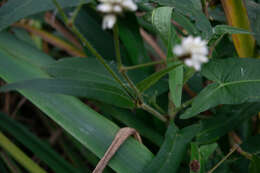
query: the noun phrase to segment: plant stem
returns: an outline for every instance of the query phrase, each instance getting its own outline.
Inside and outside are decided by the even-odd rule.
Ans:
[[[69,22],[69,25],[74,24],[74,22],[80,10],[84,3],[84,0],[81,0],[79,4],[76,8],[74,12],[73,10],[73,13],[71,17],[68,22]]]
[[[127,88],[116,74],[109,66],[105,61],[104,59],[95,49],[88,41],[80,32],[73,23],[71,26],[71,28],[72,32],[82,41],[83,45],[87,47],[94,56],[104,65],[107,70],[112,76],[121,86],[128,94],[130,97],[131,95]],[[66,25],[70,24],[69,23],[69,20],[66,15],[57,1],[58,0],[52,0],[55,5],[57,8]]]
[[[134,91],[135,92],[139,102],[142,103],[143,102],[143,98],[142,95],[139,90],[136,86],[128,76],[125,71],[121,71],[121,73],[122,75],[129,85]]]
[[[119,37],[119,33],[118,26],[116,23],[114,27],[113,28],[114,35],[113,33],[114,39],[114,43],[116,55],[118,70],[121,71],[122,63],[120,52],[120,48]]]
[[[33,173],[48,173],[40,167],[33,161],[22,151],[14,144],[0,131],[0,146],[7,151],[8,151],[11,156],[19,163],[30,172]]]
[[[130,70],[134,70],[140,68],[146,67],[154,65],[161,64],[169,62],[172,62],[176,60],[172,58],[172,59],[165,60],[161,60],[147,63],[143,64],[133,65],[135,66],[122,67],[121,69],[126,71]]]
[[[143,103],[140,105],[140,109],[141,108],[152,114],[159,119],[164,122],[167,122],[167,118],[166,118],[154,109],[145,103]]]
[[[143,100],[142,96],[140,92],[133,82],[132,81],[128,76],[125,71],[122,70],[122,62],[120,52],[119,35],[118,27],[116,23],[115,26],[113,28],[114,36],[114,40],[116,56],[118,69],[119,71],[122,75],[129,85],[134,91],[135,92],[139,102],[142,103],[143,101]]]
[[[213,173],[226,159],[239,148],[239,145],[234,145],[234,146],[226,156],[213,167],[208,173]]]
[[[52,1],[58,10],[58,11],[60,14],[66,25],[67,24],[69,23],[69,20],[64,12],[62,8],[57,1],[58,0],[52,0]]]

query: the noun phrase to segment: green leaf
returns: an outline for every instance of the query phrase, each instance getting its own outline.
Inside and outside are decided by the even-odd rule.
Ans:
[[[179,66],[183,64],[181,62],[180,64],[172,65],[160,71],[156,72],[142,81],[137,84],[138,89],[142,92],[143,92],[152,86],[160,79],[165,75]]]
[[[254,155],[252,155],[252,159],[249,166],[249,173],[259,173],[260,171],[260,158],[258,156]]]
[[[257,3],[253,1],[246,1],[246,3],[248,10],[249,15],[248,13],[248,15],[250,19],[251,28],[252,30],[255,34],[254,36],[259,46],[260,44],[260,4],[259,2]]]
[[[197,143],[193,142],[189,145],[191,145],[191,149],[190,164],[190,173],[198,173],[202,172],[200,171],[201,169],[201,160],[200,162],[201,158],[199,148]],[[196,170],[193,170],[194,169]]]
[[[234,107],[228,106],[224,107],[216,113],[216,116],[212,118],[205,120],[200,121],[202,129],[197,135],[197,141],[200,143],[207,143],[215,141],[219,138],[223,136],[228,132],[239,126],[242,123],[254,115],[259,111],[260,111],[260,103],[247,103],[249,104],[239,105]],[[224,110],[227,109],[228,111]]]
[[[177,108],[181,106],[182,95],[183,81],[183,65],[182,65],[178,67],[171,72],[169,74],[169,87],[171,92],[170,92],[172,100],[174,104]],[[172,65],[177,63],[177,62],[175,63],[171,63]]]
[[[215,35],[216,34],[220,35],[225,34],[253,34],[253,33],[247,30],[240,28],[234,27],[227,25],[218,25],[213,29]]]
[[[56,9],[55,5],[52,2],[52,0],[24,0],[22,1],[18,0],[8,0],[8,1],[4,6],[0,8],[0,30],[2,30],[21,19],[31,15],[50,10],[54,10]],[[74,1],[68,0],[57,0],[61,6],[62,8],[77,6],[80,2],[80,0],[72,0]],[[90,2],[90,0],[84,0],[85,4],[86,3]]]
[[[172,14],[172,19],[180,25],[191,35],[198,35],[199,33],[199,32],[192,22],[185,16],[180,13],[177,11],[173,11]]]
[[[209,21],[206,17],[201,10],[197,9],[197,8],[191,0],[184,0],[186,1],[178,0],[153,0],[154,2],[158,2],[159,4],[169,6],[174,8],[174,10],[175,10],[182,14],[186,16],[189,16],[190,18],[195,20],[195,23],[197,27],[202,33],[203,35],[206,39],[211,37],[212,33],[212,29],[211,25]]]
[[[62,79],[48,79],[41,78],[37,79],[27,80],[8,84],[0,88],[0,92],[7,91],[23,89],[35,91],[39,91],[49,93],[63,94],[89,98],[87,99],[92,99],[105,102],[106,103],[115,105],[120,107],[127,108],[133,108],[134,104],[130,97],[126,95],[124,91],[119,88],[109,85],[105,83],[101,83],[98,81],[93,82],[93,81],[84,80]],[[113,100],[113,102],[110,101]]]
[[[16,83],[9,84],[0,88],[0,91],[8,91],[18,89],[24,89],[39,90],[43,92],[55,93],[71,95],[75,96],[84,97],[101,101],[121,107],[128,108],[133,108],[134,104],[118,83],[115,81],[104,67],[103,65],[93,58],[67,58],[59,61],[55,63],[49,64],[43,67],[48,73],[57,79],[35,79],[31,80],[23,81]],[[111,102],[112,98],[115,102]]]
[[[212,143],[214,144],[204,145],[199,148],[201,158],[200,161],[200,173],[202,173],[206,172],[206,167],[209,160],[209,157],[213,154],[217,147],[218,146],[217,143]]]
[[[218,145],[217,143],[211,143],[213,144],[204,145],[199,148],[201,149],[199,149],[202,156],[205,161],[207,161],[212,154],[213,154],[216,149],[217,149]]]
[[[185,128],[181,130],[178,129],[174,123],[171,123],[166,133],[165,140],[157,155],[156,156],[148,166],[141,172],[146,173],[169,173],[169,172],[173,173],[177,173],[178,169],[183,158],[185,154],[189,143],[196,134],[200,130],[200,126],[198,125],[193,125]]]
[[[172,26],[171,22],[172,12],[173,8],[169,7],[161,7],[154,9],[152,12],[152,23],[153,25],[156,29],[160,35],[166,46],[168,46],[170,41],[169,35],[170,37],[171,33],[171,26]]]
[[[70,173],[73,172],[79,172],[78,170],[73,167],[66,161],[55,152],[48,143],[43,142],[35,136],[27,129],[22,125],[11,119],[7,116],[0,112],[0,128],[12,135],[17,140],[21,143],[31,151],[40,159],[48,165],[53,171],[58,172]]]
[[[119,127],[98,113],[94,111],[85,104],[75,97],[55,94],[48,94],[39,92],[20,90],[20,93],[24,95],[29,100],[70,134],[96,155],[101,158],[111,143],[116,134],[119,129]],[[29,80],[35,78],[42,78],[49,76],[38,67],[40,66],[46,65],[55,61],[48,56],[27,45],[25,43],[15,39],[11,35],[4,33],[0,33],[0,76],[9,83],[12,82],[17,82],[23,80]],[[109,166],[118,172],[131,173],[138,173],[152,160],[153,154],[143,145],[132,138],[130,138],[121,146],[119,150],[109,163]],[[13,50],[22,46],[24,51],[20,51],[19,54],[15,55]],[[8,44],[12,46],[3,48],[3,46],[1,45]],[[33,55],[37,52],[37,56]]]
[[[42,67],[47,73],[56,78],[61,79],[70,79],[86,81],[91,81],[95,82],[104,83],[117,87],[121,87],[120,86],[111,75],[99,61],[95,58],[87,57],[89,58],[65,58],[53,63],[42,66]]]
[[[178,41],[179,43],[179,39],[175,30],[172,25],[171,21],[172,17],[172,11],[173,11],[171,7],[160,7],[153,10],[152,17],[152,23],[159,33],[167,48],[167,58],[173,58],[172,48]],[[172,99],[176,107],[179,107],[181,104],[182,91],[183,81],[183,66],[180,66],[170,72],[169,75],[169,86],[171,94]],[[179,62],[173,62],[168,64],[168,68],[172,65],[174,65]]]
[[[202,70],[203,75],[210,80],[215,81],[203,89],[200,93],[194,100],[191,108],[186,111],[181,117],[182,119],[193,117],[199,113],[211,108],[220,104],[239,104],[247,102],[255,102],[260,100],[260,70],[259,72],[260,61],[259,59],[243,58],[245,59],[232,58],[222,60],[212,60],[210,63],[206,64]]]
[[[192,143],[191,144],[191,151],[190,168],[190,173],[205,173],[206,171],[206,165],[210,155],[212,155],[215,150],[216,150],[217,146],[217,144],[215,143],[207,145],[204,145],[200,147],[199,148],[198,143],[194,142]]]
[[[119,30],[119,34],[120,38],[126,49],[127,53],[129,56],[131,60],[132,64],[141,64],[149,62],[149,58],[146,52],[143,41],[142,37],[141,37],[139,29],[140,29],[136,16],[133,14],[128,14],[121,20],[119,20],[118,24]]]

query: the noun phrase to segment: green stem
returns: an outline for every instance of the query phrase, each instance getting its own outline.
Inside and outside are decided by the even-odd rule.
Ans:
[[[58,0],[52,0],[52,1],[58,10],[58,11],[60,14],[66,25],[67,24],[69,23],[69,20],[66,15],[62,8],[57,1]]]
[[[115,49],[117,62],[118,70],[121,71],[122,63],[120,52],[120,48],[119,37],[119,33],[118,26],[116,23],[114,27],[113,28],[114,35],[113,33],[114,39]]]
[[[143,98],[142,95],[139,90],[136,86],[128,76],[125,71],[121,71],[121,73],[122,75],[129,85],[134,91],[135,92],[138,99],[139,103],[142,103],[143,102]]]
[[[122,70],[122,62],[120,52],[119,34],[119,32],[117,24],[115,24],[115,26],[113,28],[114,36],[114,40],[116,56],[118,69],[119,71],[122,75],[129,85],[134,91],[136,94],[138,98],[138,100],[141,104],[143,101],[143,100],[142,96],[140,92],[133,82],[132,81],[128,76],[125,71]]]
[[[141,107],[142,109],[147,111],[148,112],[152,114],[159,119],[164,122],[167,122],[167,118],[166,118],[157,111],[145,103],[143,103],[140,105],[140,109]]]
[[[159,64],[163,64],[164,63],[166,64],[168,62],[172,62],[176,60],[172,58],[172,59],[165,60],[161,60],[147,63],[143,64],[140,64],[132,66],[125,67],[121,67],[121,70],[126,70],[124,71],[133,70],[140,68],[151,66]]]
[[[177,113],[190,105],[191,105],[194,99],[194,98],[191,99],[183,103],[180,107],[176,109],[176,113]]]
[[[81,0],[79,4],[73,13],[70,19],[69,18],[69,23],[70,25],[74,24],[74,22],[80,10],[84,4],[84,0]]]
[[[88,41],[80,32],[73,23],[71,26],[72,33],[73,32],[75,34],[90,51],[100,62],[101,63],[104,65],[107,70],[112,76],[121,86],[128,94],[130,97],[131,95],[128,90],[128,89],[119,78],[116,74],[109,66],[105,61],[104,59],[95,49]],[[52,0],[55,5],[56,6],[64,21],[67,26],[69,21],[69,20],[66,15],[57,1],[58,0]]]
[[[7,151],[8,151],[11,156],[26,169],[30,172],[33,173],[48,173],[40,167],[33,161],[22,151],[14,144],[0,131],[0,146]]]

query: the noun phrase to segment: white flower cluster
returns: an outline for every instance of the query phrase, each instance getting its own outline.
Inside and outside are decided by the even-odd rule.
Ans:
[[[194,67],[198,72],[201,68],[201,65],[204,63],[208,62],[208,57],[207,59],[208,51],[207,42],[201,39],[201,37],[197,37],[189,36],[183,39],[181,44],[174,47],[173,51],[175,55],[180,56],[189,56],[190,58],[185,59],[184,62],[187,66]]]
[[[103,19],[102,28],[105,29],[109,29],[113,28],[113,27],[116,22],[116,15],[122,13],[124,10],[129,11],[136,11],[137,9],[137,5],[132,1],[134,0],[99,0],[101,3],[97,6],[97,10],[105,14],[104,18]]]

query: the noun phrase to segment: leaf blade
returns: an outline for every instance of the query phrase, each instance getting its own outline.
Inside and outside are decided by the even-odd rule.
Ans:
[[[169,127],[166,133],[166,138],[161,148],[156,156],[148,166],[147,168],[142,171],[145,173],[153,172],[154,173],[160,172],[161,173],[167,173],[169,172],[176,173],[187,149],[188,144],[200,129],[201,128],[197,125],[193,125],[180,130],[172,123]]]
[[[260,62],[258,59],[252,59],[248,58],[244,59],[231,58],[224,60],[214,60],[204,66],[202,70],[202,74],[209,79],[215,81],[215,82],[209,85],[201,91],[201,93],[195,98],[191,108],[186,111],[180,118],[189,118],[195,116],[195,115],[219,104],[239,104],[247,102],[254,102],[259,101],[260,97],[259,92],[260,80],[259,76],[260,72],[258,69]]]

